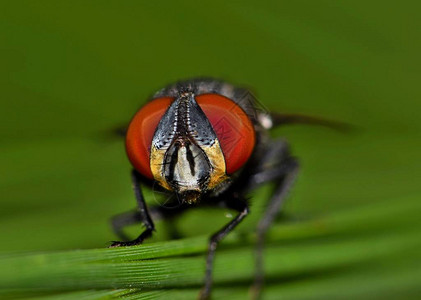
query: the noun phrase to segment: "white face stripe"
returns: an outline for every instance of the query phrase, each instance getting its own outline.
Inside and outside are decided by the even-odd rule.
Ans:
[[[206,157],[206,153],[202,151],[198,146],[192,144],[180,147],[177,151],[177,161],[175,165],[173,174],[166,174],[166,178],[170,179],[170,181],[176,182],[178,186],[179,192],[191,191],[192,190],[200,192],[208,184],[206,179],[211,170],[211,168]]]

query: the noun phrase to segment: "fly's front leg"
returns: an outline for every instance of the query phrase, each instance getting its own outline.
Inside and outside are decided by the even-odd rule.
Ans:
[[[247,216],[249,212],[249,208],[247,203],[243,201],[237,200],[234,206],[229,207],[238,211],[239,213],[236,217],[219,231],[217,232],[210,238],[208,248],[208,253],[206,262],[206,266],[205,283],[203,288],[199,296],[201,300],[202,299],[209,299],[212,285],[212,279],[213,263],[216,249],[220,241],[230,232]]]
[[[133,187],[138,206],[138,211],[135,216],[142,222],[146,229],[135,239],[131,241],[125,242],[119,242],[117,241],[112,243],[110,247],[131,246],[140,244],[147,238],[151,236],[154,229],[154,224],[150,216],[142,193],[140,185],[141,178],[139,173],[134,169],[131,174]]]
[[[182,206],[171,208],[167,208],[164,206],[153,206],[148,209],[149,215],[154,221],[161,220],[169,221],[164,223],[167,231],[171,239],[176,239],[181,238],[176,226],[175,227],[173,223],[175,217],[177,217],[182,213],[189,208],[189,206],[181,205]],[[111,225],[114,232],[122,241],[128,241],[130,240],[123,230],[126,227],[143,221],[141,213],[137,210],[133,210],[114,216],[111,220]]]
[[[124,241],[128,241],[129,239],[125,233],[124,234],[123,229],[127,226],[129,226],[142,221],[140,213],[136,210],[137,211],[130,211],[114,216],[111,220],[111,225],[114,232],[118,237],[120,239]]]
[[[115,216],[111,219],[111,227],[114,232],[120,239],[124,241],[128,241],[129,239],[123,231],[125,227],[136,224],[142,221],[142,216],[138,210],[134,210],[122,213]],[[166,218],[168,216],[164,212],[162,207],[158,206],[153,206],[148,210],[149,214],[154,221]],[[170,229],[173,230],[173,227]]]

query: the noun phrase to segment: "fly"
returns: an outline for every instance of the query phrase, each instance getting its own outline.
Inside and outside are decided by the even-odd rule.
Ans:
[[[208,247],[204,285],[200,294],[201,299],[209,299],[212,285],[212,270],[215,251],[220,241],[230,232],[250,213],[248,195],[251,191],[266,183],[273,183],[275,187],[267,204],[266,210],[257,227],[256,275],[253,290],[257,296],[260,292],[264,278],[262,254],[265,234],[273,222],[297,176],[299,165],[296,158],[291,155],[287,142],[283,139],[272,139],[269,135],[269,131],[278,126],[289,123],[302,123],[317,124],[340,129],[348,129],[343,124],[300,115],[287,115],[272,113],[258,109],[257,101],[248,90],[221,81],[208,79],[194,79],[169,86],[157,92],[148,103],[137,112],[131,121],[126,132],[126,151],[133,168],[131,175],[138,207],[136,211],[120,215],[114,218],[112,223],[115,231],[123,241],[112,243],[111,247],[130,246],[141,244],[145,239],[151,236],[155,227],[141,190],[141,185],[151,187],[158,185],[160,190],[173,194],[180,204],[169,209],[165,206],[151,207],[151,213],[165,217],[170,217],[202,204],[228,207],[238,213],[221,229],[211,236]],[[144,223],[145,229],[136,239],[128,241],[122,230],[124,226],[138,222]]]

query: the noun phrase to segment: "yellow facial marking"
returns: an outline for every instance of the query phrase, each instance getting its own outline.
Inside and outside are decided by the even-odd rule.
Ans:
[[[214,188],[228,178],[226,174],[226,165],[224,156],[218,140],[219,139],[215,139],[215,141],[213,145],[209,147],[207,146],[201,146],[202,149],[206,154],[212,166],[212,170],[208,187],[209,191]]]
[[[151,149],[150,160],[150,167],[155,180],[163,187],[168,190],[172,191],[173,190],[169,185],[166,180],[164,176],[164,166],[163,162],[165,161],[165,156],[166,150],[161,149],[157,149],[154,145]]]

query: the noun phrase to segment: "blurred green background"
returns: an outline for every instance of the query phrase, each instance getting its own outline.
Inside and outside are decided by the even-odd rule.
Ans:
[[[300,176],[286,206],[285,223],[355,213],[349,227],[362,227],[359,231],[345,238],[348,243],[340,244],[344,237],[336,236],[338,252],[354,251],[347,247],[362,239],[370,240],[360,252],[374,255],[366,261],[360,261],[350,270],[344,267],[328,274],[321,272],[307,290],[298,280],[286,278],[284,286],[294,286],[308,292],[291,294],[292,299],[320,297],[344,277],[338,296],[354,291],[366,298],[407,296],[416,297],[421,291],[420,229],[421,127],[420,7],[417,1],[268,1],[216,1],[208,2],[186,1],[0,1],[0,249],[4,254],[16,251],[47,251],[106,247],[114,238],[108,223],[109,217],[135,207],[129,176],[130,166],[125,156],[123,142],[108,136],[108,131],[127,122],[153,92],[171,82],[198,76],[211,76],[250,87],[269,110],[310,114],[350,123],[359,129],[356,134],[345,135],[318,127],[297,126],[281,128],[273,134],[288,139],[302,166]],[[224,210],[199,210],[187,214],[176,223],[186,236],[208,235],[227,222]],[[255,194],[254,215],[239,228],[239,232],[252,232],[267,193],[265,189]],[[164,224],[159,221],[157,234],[149,243],[168,239]],[[375,260],[379,246],[394,249],[387,258]],[[377,215],[376,225],[366,232],[363,225],[370,222]],[[311,242],[316,247],[324,243],[322,238]],[[153,194],[147,191],[148,200],[153,204]],[[133,235],[139,231],[139,227],[132,227]],[[342,224],[339,216],[335,224]]]

